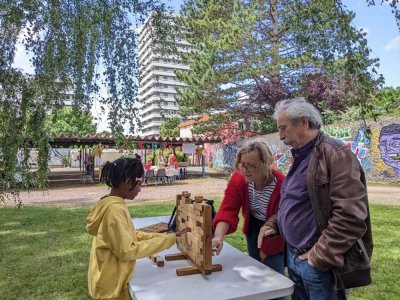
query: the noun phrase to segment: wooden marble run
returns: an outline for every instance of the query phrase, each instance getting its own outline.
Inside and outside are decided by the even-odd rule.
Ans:
[[[176,231],[181,231],[186,230],[186,233],[177,238],[177,247],[182,253],[166,255],[165,258],[166,261],[182,259],[187,259],[191,261],[194,266],[186,268],[180,268],[175,271],[178,276],[197,274],[209,275],[213,272],[222,271],[222,265],[218,264],[212,265],[212,207],[203,202],[203,196],[196,196],[194,200],[190,199],[191,194],[185,191],[181,195],[177,195],[176,202],[176,221]]]

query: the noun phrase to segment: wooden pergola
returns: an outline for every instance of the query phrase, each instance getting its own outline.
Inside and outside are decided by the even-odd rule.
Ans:
[[[102,144],[100,145],[115,146],[116,144],[116,139],[112,136],[103,134],[87,135],[82,137],[78,137],[73,135],[60,134],[60,135],[52,137],[50,140],[50,145],[54,148],[68,148],[75,145],[80,146],[86,146],[84,145],[92,146]],[[168,137],[164,138],[157,136],[141,136],[137,135],[135,136],[131,135],[126,137],[125,140],[127,142],[134,142],[143,143],[144,145],[158,143],[166,143],[172,145],[177,146],[181,145],[185,143],[194,143],[198,144],[211,143],[221,143],[223,139],[219,136],[203,137]]]
[[[101,145],[111,147],[116,146],[116,140],[112,135],[100,134],[88,135],[80,137],[70,134],[71,135],[62,134],[54,136],[50,139],[50,144],[52,148],[69,148],[77,145],[81,149],[80,154],[79,167],[82,171],[83,164],[83,160],[87,153],[87,149],[86,146],[91,147]],[[137,142],[146,150],[148,145],[159,144],[165,144],[172,145],[172,147],[181,146],[186,143],[193,143],[204,146],[205,143],[221,143],[223,139],[219,136],[201,137],[169,137],[163,138],[159,136],[141,136],[137,135],[135,136],[132,135],[125,137],[124,143]],[[202,174],[205,175],[204,156],[202,159]],[[94,171],[92,175],[94,177]]]

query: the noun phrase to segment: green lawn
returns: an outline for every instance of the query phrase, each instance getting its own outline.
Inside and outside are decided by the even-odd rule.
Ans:
[[[89,211],[88,207],[26,207],[21,209],[9,208],[0,208],[0,299],[88,299],[87,292],[87,264],[89,256],[91,238],[85,231],[85,219]],[[400,233],[400,207],[373,205],[371,209],[375,245],[372,265],[374,283],[368,287],[352,290],[351,299],[400,299],[400,251],[399,247]],[[129,210],[134,218],[170,214],[173,208],[172,204],[132,205]],[[245,251],[245,240],[240,232],[226,238],[228,242],[241,250]]]

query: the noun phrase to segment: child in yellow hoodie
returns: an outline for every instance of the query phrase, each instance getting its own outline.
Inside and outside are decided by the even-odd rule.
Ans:
[[[153,234],[136,231],[124,199],[134,199],[140,191],[144,171],[142,163],[138,159],[128,158],[120,158],[111,163],[107,162],[103,168],[101,178],[111,189],[110,194],[101,198],[91,209],[90,213],[86,220],[87,224],[87,230],[93,237],[88,273],[88,286],[90,296],[94,299],[130,299],[128,288],[128,283],[135,267],[136,260],[155,254],[172,246],[176,241],[176,234]]]

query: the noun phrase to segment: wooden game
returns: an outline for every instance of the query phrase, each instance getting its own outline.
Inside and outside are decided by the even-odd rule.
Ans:
[[[177,246],[181,253],[168,255],[165,256],[165,260],[189,259],[193,263],[193,267],[176,269],[177,276],[197,274],[209,275],[214,272],[223,270],[221,264],[212,265],[212,207],[203,202],[203,196],[196,196],[194,201],[190,198],[191,194],[184,191],[181,195],[177,195],[176,204],[177,209],[176,212],[176,231],[186,230],[186,233],[177,238]]]
[[[160,222],[152,225],[140,228],[138,230],[145,232],[152,233],[163,233],[169,231],[168,226],[168,224],[164,222]]]

